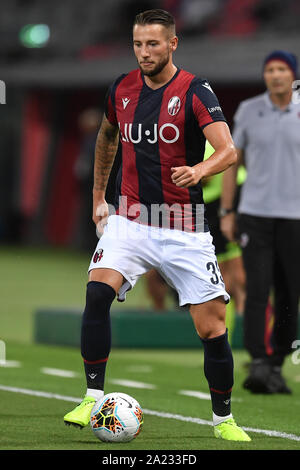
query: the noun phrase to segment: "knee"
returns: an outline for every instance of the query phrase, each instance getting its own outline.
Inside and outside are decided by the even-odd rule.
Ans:
[[[205,339],[203,340],[212,339],[218,337],[226,333],[226,327],[224,323],[220,323],[222,324],[214,325],[205,325],[200,327],[196,327],[196,330],[198,335],[200,339]]]
[[[226,329],[225,321],[226,313],[226,306],[223,300],[217,299],[207,302],[207,304],[200,304],[199,306],[195,306],[190,309],[190,311],[194,324],[196,331],[198,335],[201,339],[208,339],[216,337],[221,335],[225,333]]]
[[[93,281],[89,281],[87,285],[86,294],[88,299],[92,302],[97,302],[101,300],[101,301],[107,299],[114,298],[116,294],[113,288],[108,284],[101,282]]]
[[[225,317],[221,316],[217,316],[206,318],[201,321],[194,317],[194,325],[197,333],[200,339],[211,339],[215,337],[220,336],[226,332]]]
[[[116,294],[114,290],[110,285],[100,282],[95,281],[91,281],[87,283],[86,296],[86,306],[84,312],[84,317],[94,317],[104,313],[108,313],[111,305],[114,299]]]

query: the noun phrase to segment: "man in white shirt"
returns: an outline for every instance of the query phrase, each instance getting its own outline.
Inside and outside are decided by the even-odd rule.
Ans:
[[[243,186],[238,211],[237,226],[239,239],[243,252],[243,258],[247,279],[247,296],[244,317],[244,327],[245,345],[252,359],[250,374],[243,386],[254,393],[291,393],[280,372],[285,358],[292,350],[293,341],[297,338],[297,327],[299,292],[300,239],[300,100],[293,99],[293,85],[297,71],[297,58],[287,51],[274,51],[265,58],[263,70],[267,92],[242,102],[235,115],[233,137],[238,154],[238,164],[225,172],[223,182],[221,230],[230,241],[236,238],[235,214],[232,210],[236,183],[236,174],[239,163],[244,161],[247,171],[247,179]],[[266,343],[267,321],[266,317],[268,298],[274,293],[274,325],[270,344]]]

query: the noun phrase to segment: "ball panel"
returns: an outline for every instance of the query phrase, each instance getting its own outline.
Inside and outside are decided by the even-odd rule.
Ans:
[[[128,442],[135,438],[140,432],[143,421],[143,412],[138,402],[132,397],[124,393],[114,392],[104,396],[104,397],[95,404],[92,410],[90,422],[92,430],[97,438],[105,442]]]

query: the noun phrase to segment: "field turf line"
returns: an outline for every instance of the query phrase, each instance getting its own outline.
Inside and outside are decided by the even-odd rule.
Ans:
[[[74,402],[79,404],[82,400],[82,398],[79,398],[40,391],[9,386],[1,385],[0,383],[0,390],[10,392],[24,394],[26,395],[44,398],[61,400],[63,401]],[[159,411],[155,411],[142,408],[145,415],[150,415],[168,419],[175,419],[181,421],[193,423],[201,425],[207,425],[211,426],[214,424],[210,421],[197,418],[191,417]],[[281,438],[300,442],[300,436],[274,430],[268,430],[252,428],[243,426],[243,430],[251,432],[266,435],[270,437],[277,437]]]

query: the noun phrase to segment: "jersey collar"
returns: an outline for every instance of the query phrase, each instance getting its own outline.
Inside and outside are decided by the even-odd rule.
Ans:
[[[264,99],[267,106],[274,111],[278,111],[278,110],[282,112],[290,112],[292,109],[293,104],[294,104],[292,100],[290,102],[284,110],[282,110],[275,105],[271,99],[268,91],[267,90],[264,94]]]
[[[150,90],[154,92],[161,90],[168,86],[178,75],[181,69],[178,67],[177,66],[177,70],[171,79],[166,83],[160,87],[156,89],[153,89],[147,85],[145,81],[144,74],[140,71],[141,76],[143,83],[144,86]]]

